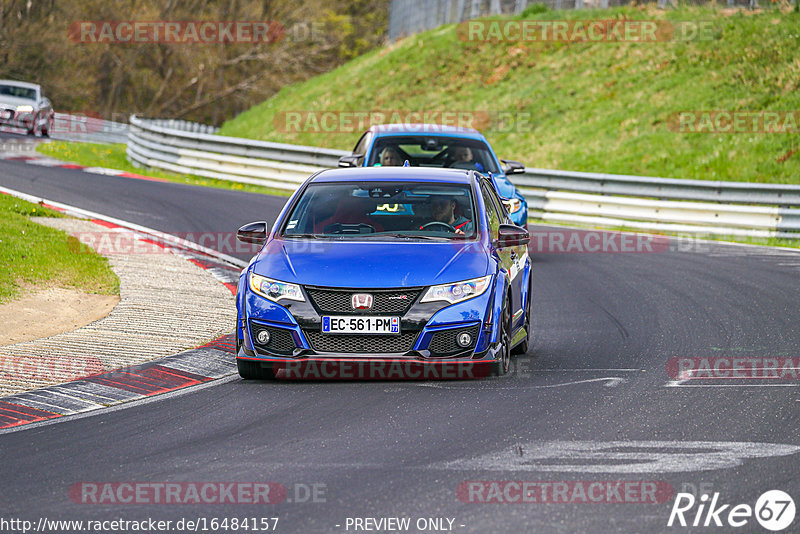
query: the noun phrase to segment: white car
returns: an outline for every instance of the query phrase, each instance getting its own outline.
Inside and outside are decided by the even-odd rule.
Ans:
[[[41,86],[37,84],[8,80],[0,80],[0,124],[26,129],[28,135],[35,135],[37,131],[43,136],[49,136],[53,129],[54,121],[54,112],[50,100],[44,96]]]

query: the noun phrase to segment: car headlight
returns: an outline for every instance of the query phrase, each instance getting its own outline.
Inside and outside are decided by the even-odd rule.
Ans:
[[[16,111],[19,112],[32,112],[33,110],[33,106],[29,105],[19,105],[21,106],[17,106]]]
[[[516,213],[521,209],[523,205],[522,201],[516,198],[511,198],[513,199],[508,199],[503,201],[504,204],[509,213]]]
[[[489,286],[492,276],[487,274],[487,276],[450,284],[431,286],[424,295],[420,302],[445,301],[452,304],[466,300],[475,297],[484,293]]]
[[[265,298],[274,302],[278,302],[282,299],[299,301],[303,302],[305,300],[299,285],[282,282],[261,276],[254,273],[249,273],[249,286],[252,291]]]

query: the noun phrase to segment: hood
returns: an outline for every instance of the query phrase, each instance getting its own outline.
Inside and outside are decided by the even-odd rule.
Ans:
[[[33,100],[7,95],[0,95],[0,107],[4,107],[16,109],[19,105],[30,105],[36,110],[38,106],[37,103]]]
[[[510,181],[504,173],[500,173],[494,175],[495,182],[497,186],[498,191],[503,198],[511,198],[515,197],[516,189],[514,185]]]
[[[483,276],[487,273],[488,263],[487,253],[480,242],[379,242],[357,242],[318,240],[272,239],[259,254],[253,266],[254,272],[277,280],[302,284],[333,287],[380,288],[425,286],[459,281]]]

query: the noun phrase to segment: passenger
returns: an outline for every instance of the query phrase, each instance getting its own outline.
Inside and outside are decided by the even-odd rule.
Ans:
[[[399,152],[396,148],[391,146],[387,146],[381,153],[380,158],[380,166],[402,166],[404,162]]]

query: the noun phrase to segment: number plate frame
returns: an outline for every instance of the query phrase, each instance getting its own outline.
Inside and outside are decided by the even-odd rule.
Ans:
[[[321,332],[324,334],[337,335],[351,335],[355,334],[372,335],[400,335],[400,318],[396,316],[322,316]]]

